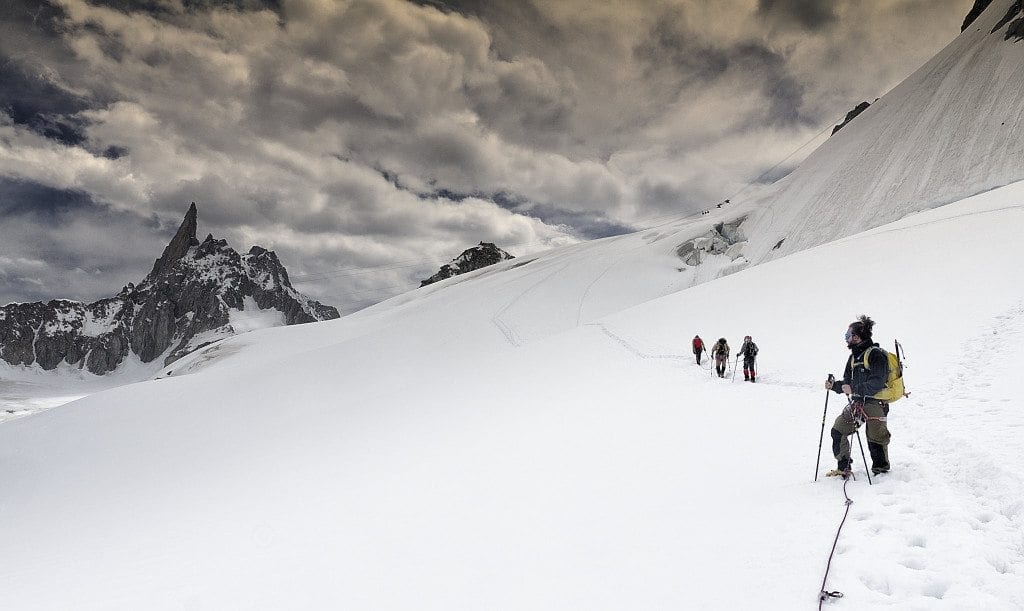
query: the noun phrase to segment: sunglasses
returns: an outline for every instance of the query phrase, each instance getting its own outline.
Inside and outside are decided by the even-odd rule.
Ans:
[[[850,329],[848,328],[845,333],[844,338],[846,343],[849,343],[854,335],[854,332]]]

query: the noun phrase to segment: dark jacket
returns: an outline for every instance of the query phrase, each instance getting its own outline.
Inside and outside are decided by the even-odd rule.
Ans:
[[[832,391],[842,394],[842,385],[850,384],[854,399],[872,397],[885,388],[889,373],[889,365],[887,357],[882,349],[871,350],[868,356],[868,370],[863,367],[864,352],[871,348],[878,348],[878,344],[869,342],[863,342],[851,348],[851,356],[846,365],[842,379],[834,381]]]
[[[735,356],[744,356],[745,360],[755,358],[757,353],[757,349],[756,344],[752,341],[745,341],[741,347],[740,352]]]

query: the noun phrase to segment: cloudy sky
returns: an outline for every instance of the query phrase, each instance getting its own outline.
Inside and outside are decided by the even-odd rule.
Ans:
[[[855,104],[884,94],[956,36],[972,0],[206,0],[0,0],[0,303],[61,298],[95,300],[145,276],[193,200],[199,207],[200,240],[209,232],[242,251],[257,243],[278,252],[299,289],[346,312],[414,287],[465,248],[487,240],[517,255],[642,228],[677,215],[695,213],[739,192],[742,197],[791,170]]]

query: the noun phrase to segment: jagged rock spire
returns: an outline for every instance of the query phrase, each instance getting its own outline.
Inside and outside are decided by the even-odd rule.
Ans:
[[[192,203],[175,235],[164,250],[160,258],[156,260],[155,264],[150,276],[155,276],[171,266],[185,255],[190,247],[199,245],[196,235],[197,227],[197,210],[195,202]]]

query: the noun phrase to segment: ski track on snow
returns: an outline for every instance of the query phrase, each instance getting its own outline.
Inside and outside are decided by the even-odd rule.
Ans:
[[[504,315],[518,302],[527,295],[532,292],[552,278],[569,267],[570,262],[566,262],[560,266],[556,267],[551,273],[543,276],[540,279],[529,286],[513,298],[495,313],[491,318],[492,322],[505,337],[510,344],[515,347],[520,347],[524,345],[526,341],[515,325],[508,321],[504,320]]]

